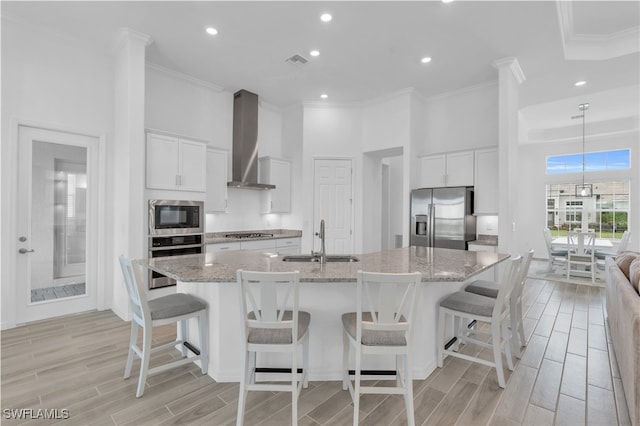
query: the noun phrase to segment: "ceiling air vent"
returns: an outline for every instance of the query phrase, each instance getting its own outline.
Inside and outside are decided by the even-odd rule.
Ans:
[[[296,65],[303,65],[309,62],[309,60],[298,54],[296,54],[286,59],[285,62],[287,62]]]

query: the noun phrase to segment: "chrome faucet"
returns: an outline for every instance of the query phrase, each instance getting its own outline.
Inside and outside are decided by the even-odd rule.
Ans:
[[[325,238],[325,223],[324,219],[321,219],[320,224],[320,231],[314,234],[319,237],[321,240],[321,251],[319,252],[313,252],[312,250],[312,256],[318,256],[319,258],[320,264],[325,264],[326,262]]]

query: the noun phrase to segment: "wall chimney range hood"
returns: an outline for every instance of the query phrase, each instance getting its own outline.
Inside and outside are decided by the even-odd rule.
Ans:
[[[226,183],[228,187],[247,189],[257,189],[261,190],[274,189],[276,185],[262,184],[258,183],[258,149],[257,145],[258,129],[258,95],[245,90],[240,90],[234,94],[233,129],[232,152],[232,181]]]

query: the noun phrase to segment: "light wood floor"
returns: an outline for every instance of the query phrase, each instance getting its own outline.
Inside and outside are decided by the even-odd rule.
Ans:
[[[436,369],[426,380],[414,381],[416,424],[505,425],[519,424],[602,425],[630,424],[621,384],[603,313],[604,292],[602,288],[529,279],[525,288],[525,329],[529,343],[514,372],[507,372],[508,382],[506,390],[498,388],[495,371],[484,366],[449,357],[442,369]],[[127,350],[129,326],[109,311],[88,313],[31,324],[2,332],[1,399],[3,424],[26,424],[121,425],[200,424],[213,425],[235,423],[238,384],[216,383],[192,364],[148,378],[144,397],[135,399],[137,362],[130,380],[122,379]],[[340,382],[313,382],[300,396],[299,409],[301,425],[331,425],[352,424],[352,408],[348,391],[342,391]],[[290,393],[253,392],[249,394],[245,424],[277,425],[290,424]],[[398,396],[368,395],[361,398],[361,424],[393,425],[406,423],[403,400]],[[8,409],[43,409],[67,409],[69,418],[64,420],[8,420]],[[176,328],[169,326],[155,331],[157,342],[171,341]],[[178,352],[174,350],[153,356],[156,361],[176,357]],[[477,348],[467,345],[463,351],[478,352]],[[491,357],[485,350],[482,356]]]

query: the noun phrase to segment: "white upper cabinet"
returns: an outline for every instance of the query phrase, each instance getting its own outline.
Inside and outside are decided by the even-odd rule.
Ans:
[[[498,214],[499,193],[498,168],[498,152],[497,148],[491,148],[489,149],[477,150],[475,154],[475,195],[474,193],[475,206],[474,213],[479,214],[494,215]]]
[[[205,212],[225,212],[227,208],[227,186],[228,174],[227,169],[228,165],[227,158],[227,151],[209,148],[207,150],[207,177],[205,207]]]
[[[146,158],[146,182],[147,188],[153,189],[176,190],[206,192],[206,145],[203,143],[160,134],[148,133],[147,137]]]
[[[259,183],[276,185],[276,189],[266,191],[264,213],[287,213],[291,211],[291,161],[269,157],[263,157],[259,159]]]
[[[435,187],[474,186],[474,151],[467,151],[465,152],[460,152],[427,156],[421,157],[421,187]]]

